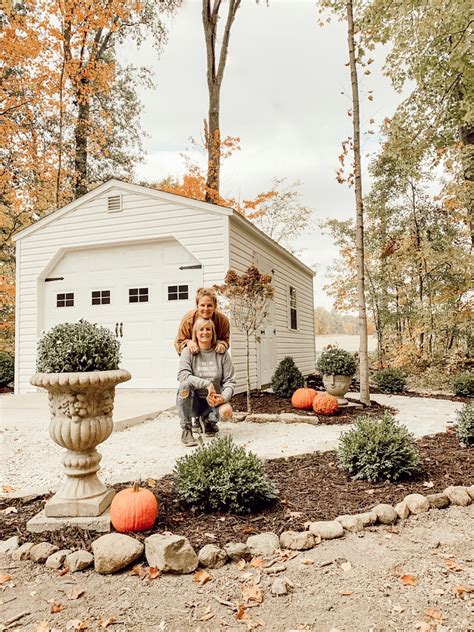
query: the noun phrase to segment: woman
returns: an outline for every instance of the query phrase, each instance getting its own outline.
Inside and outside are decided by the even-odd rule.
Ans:
[[[198,445],[192,434],[192,418],[203,418],[204,435],[213,436],[218,432],[218,420],[228,420],[232,415],[232,409],[229,403],[235,388],[234,368],[229,352],[218,353],[216,348],[217,344],[216,330],[212,320],[198,317],[193,327],[192,334],[192,341],[198,348],[198,353],[192,353],[187,345],[181,353],[178,372],[178,380],[180,384],[177,396],[177,408],[182,430],[182,442],[185,446],[190,447]]]
[[[229,319],[221,312],[217,310],[217,299],[215,291],[211,288],[199,288],[196,293],[196,308],[186,313],[181,321],[175,343],[176,350],[180,355],[185,347],[193,354],[199,353],[199,347],[192,338],[193,327],[198,317],[212,320],[215,326],[217,340],[215,349],[217,353],[224,354],[229,347],[230,329]]]

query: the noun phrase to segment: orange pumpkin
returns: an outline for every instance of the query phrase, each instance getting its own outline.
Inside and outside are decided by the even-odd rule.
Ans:
[[[339,409],[337,398],[333,396],[326,393],[318,393],[315,397],[313,403],[313,409],[315,413],[325,415],[332,415],[336,413]]]
[[[291,403],[294,408],[306,410],[311,410],[314,398],[318,394],[314,389],[308,388],[298,388],[293,394],[291,399]]]
[[[153,527],[155,521],[158,514],[158,503],[154,494],[149,490],[139,487],[137,482],[132,487],[124,489],[114,496],[110,508],[111,522],[116,531],[121,533],[145,531]]]

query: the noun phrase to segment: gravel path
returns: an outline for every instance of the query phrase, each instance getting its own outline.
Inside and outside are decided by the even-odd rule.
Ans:
[[[474,505],[467,507],[452,507],[410,517],[395,528],[377,527],[364,530],[361,534],[347,534],[343,539],[326,541],[312,550],[299,553],[294,559],[278,561],[281,576],[292,582],[289,594],[277,597],[272,595],[271,588],[276,576],[249,565],[240,571],[234,564],[209,572],[210,579],[201,587],[192,575],[182,576],[164,575],[155,580],[141,579],[125,572],[110,576],[101,576],[91,571],[60,576],[38,564],[6,561],[1,572],[11,576],[11,580],[4,583],[0,595],[0,625],[22,615],[15,627],[26,632],[77,629],[99,630],[106,627],[104,622],[115,620],[107,629],[140,632],[202,632],[224,630],[235,632],[254,629],[275,632],[293,632],[300,630],[319,632],[467,632],[472,629],[474,617],[474,553],[472,546],[472,525],[474,518]],[[241,614],[245,619],[237,621],[235,605],[246,604],[245,595],[256,595],[256,601]],[[53,601],[56,605],[57,613],[51,613]],[[405,586],[403,576],[411,579]]]
[[[100,475],[103,481],[110,484],[137,479],[158,478],[172,471],[176,459],[190,452],[180,444],[180,432],[177,418],[174,412],[164,412],[154,420],[120,432],[115,432],[99,449],[103,457]],[[34,490],[55,490],[62,477],[62,449],[52,442],[44,426],[22,428],[14,426],[0,427],[0,467],[2,484],[12,487],[16,493],[26,494]],[[221,436],[231,434],[237,444],[243,445],[261,457],[267,459],[333,449],[337,446],[338,437],[349,426],[341,425],[314,426],[307,424],[257,424],[243,423],[221,423]],[[444,431],[448,420],[455,419],[455,412],[462,404],[445,400],[382,395],[374,395],[373,399],[397,409],[400,422],[404,424],[418,437]]]

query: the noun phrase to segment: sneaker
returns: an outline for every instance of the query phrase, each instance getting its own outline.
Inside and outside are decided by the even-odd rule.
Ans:
[[[196,417],[198,418],[193,418],[192,427],[193,434],[194,433],[201,434],[202,432],[202,427],[200,421],[200,417]]]
[[[219,430],[219,429],[216,423],[211,422],[211,421],[207,419],[205,420],[204,421],[204,432],[205,436],[214,436],[218,434]]]
[[[183,430],[181,439],[183,444],[187,447],[194,447],[198,445],[197,441],[194,438],[191,429],[187,428]]]

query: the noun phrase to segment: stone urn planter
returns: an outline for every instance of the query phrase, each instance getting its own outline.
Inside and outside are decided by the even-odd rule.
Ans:
[[[356,370],[356,364],[354,355],[344,350],[337,347],[327,347],[322,352],[318,362],[318,369],[322,375],[323,383],[326,389],[327,393],[337,398],[339,406],[348,406],[348,401],[344,397],[349,388]]]
[[[101,456],[95,447],[106,440],[111,434],[113,427],[112,413],[116,385],[131,379],[130,373],[122,369],[115,370],[61,373],[36,373],[30,380],[31,384],[47,390],[49,398],[50,418],[49,433],[54,442],[68,450],[63,460],[66,478],[61,488],[45,505],[45,516],[50,517],[75,517],[98,516],[104,512],[110,504],[115,493],[113,489],[109,489],[99,480],[97,473],[100,468]]]
[[[348,405],[348,401],[344,397],[348,390],[352,381],[352,376],[342,375],[322,375],[323,383],[327,393],[337,398],[339,406],[344,406]]]

